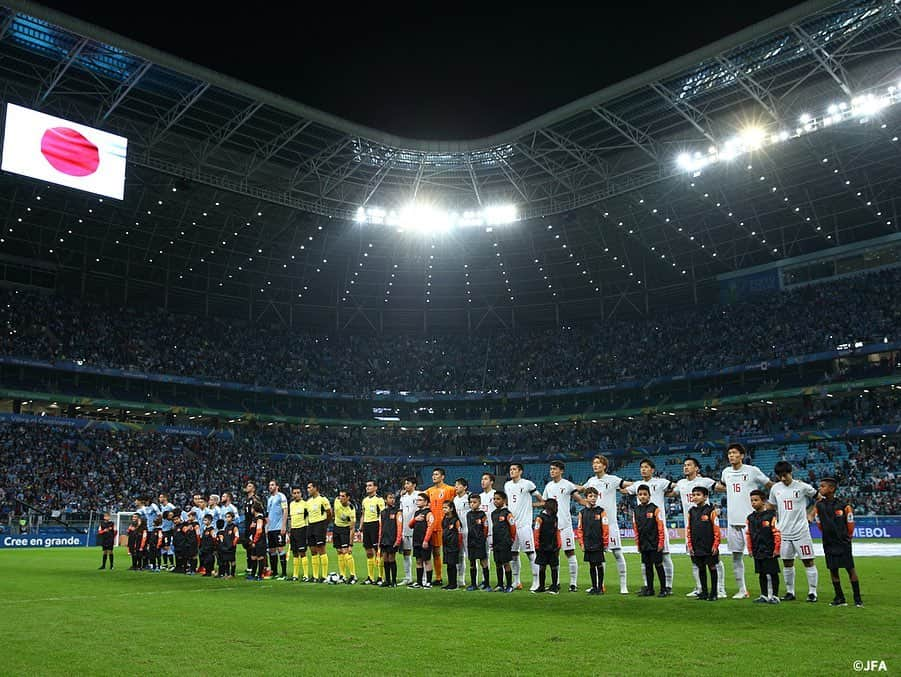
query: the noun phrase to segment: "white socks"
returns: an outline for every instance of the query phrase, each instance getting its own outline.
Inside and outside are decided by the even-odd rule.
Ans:
[[[805,567],[805,571],[808,583],[809,593],[817,595],[818,579],[818,571],[815,565],[810,567]]]
[[[807,579],[808,587],[809,594],[817,595],[818,579],[818,569],[813,565],[812,567],[804,567],[805,574]],[[783,570],[786,588],[786,593],[796,594],[795,589],[796,569],[795,565],[791,567],[785,566]]]
[[[514,550],[513,554],[513,558],[511,562],[511,568],[513,580],[513,586],[516,587],[521,584],[520,575],[520,552]]]
[[[627,589],[627,572],[625,559],[621,549],[615,549],[613,551],[619,575],[621,592],[625,592]]]
[[[405,580],[412,580],[411,561],[411,555],[403,555],[403,561]]]
[[[794,595],[795,593],[795,570],[794,566],[791,567],[785,566],[783,570],[786,589],[786,593]]]
[[[570,586],[577,586],[578,568],[578,563],[577,558],[575,554],[568,556],[568,564],[570,580]]]
[[[701,586],[698,567],[692,562],[692,573],[695,583],[694,592],[700,592]]]
[[[528,552],[527,555],[529,559],[531,568],[532,578],[532,582],[531,589],[537,589],[539,580],[539,567],[536,563],[536,552]]]
[[[746,593],[747,591],[745,583],[744,571],[743,554],[741,553],[732,553],[734,578],[739,588],[739,592]]]
[[[669,553],[663,553],[663,567],[665,575],[666,587],[671,589],[673,580],[674,570],[673,561]]]
[[[724,564],[721,559],[716,563],[716,568],[718,576],[718,592],[717,590],[718,597],[724,598],[726,596],[725,583],[725,569]]]

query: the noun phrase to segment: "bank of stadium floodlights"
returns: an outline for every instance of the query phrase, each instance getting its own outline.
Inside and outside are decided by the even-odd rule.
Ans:
[[[870,92],[854,97],[848,102],[842,101],[830,104],[825,111],[818,115],[803,113],[799,116],[797,125],[793,130],[774,128],[770,129],[755,125],[749,126],[741,130],[738,135],[727,140],[720,146],[710,145],[706,151],[681,152],[676,159],[677,166],[698,176],[700,171],[709,166],[734,160],[742,156],[762,149],[768,146],[776,146],[790,140],[840,124],[856,120],[860,125],[869,122],[890,106],[901,102],[901,82],[882,91]]]
[[[682,152],[676,158],[677,167],[698,176],[704,168],[720,163],[728,162],[769,146],[776,146],[792,140],[836,125],[853,121],[863,124],[871,121],[885,109],[901,101],[901,82],[882,91],[870,92],[829,105],[820,115],[802,113],[793,129],[775,128],[753,125],[744,128],[719,146],[711,145],[705,151]],[[360,206],[353,217],[356,223],[395,227],[399,233],[439,234],[460,228],[501,226],[511,224],[519,220],[519,211],[515,204],[496,205],[476,210],[455,211],[445,209],[438,205],[419,203],[411,203],[396,209],[389,209],[379,206]]]

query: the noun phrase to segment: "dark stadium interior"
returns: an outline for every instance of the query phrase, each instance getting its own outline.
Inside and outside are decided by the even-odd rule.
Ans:
[[[840,124],[694,176],[673,166],[678,152],[700,150],[751,122],[793,127],[802,113],[815,114],[844,92],[804,42],[812,39],[847,41],[841,76],[856,90],[892,83],[897,64],[882,48],[893,42],[892,20],[860,1],[814,15],[766,21],[725,46],[715,45],[564,107],[511,132],[479,141],[425,143],[351,125],[248,87],[234,92],[216,83],[215,75],[171,59],[163,66],[89,37],[74,59],[66,60],[82,38],[70,31],[3,10],[9,34],[0,44],[6,99],[25,102],[39,98],[44,111],[96,122],[130,138],[126,199],[120,203],[1,176],[0,207],[11,221],[3,240],[6,277],[112,303],[329,330],[441,333],[541,326],[634,314],[715,300],[716,275],[897,232],[897,110],[885,109],[877,125]],[[359,204],[391,206],[415,195],[467,205],[508,199],[520,202],[520,222],[414,239],[388,228],[352,222]],[[776,29],[794,18],[798,28]]]
[[[868,514],[896,514],[901,356],[901,276],[898,9],[872,0],[807,2],[718,40],[620,81],[490,136],[417,139],[351,122],[187,61],[25,0],[7,0],[0,8],[0,82],[3,100],[128,137],[125,197],[122,201],[0,173],[0,468],[0,504],[9,515],[21,500],[39,511],[128,510],[140,492],[167,490],[186,502],[193,491],[238,490],[241,480],[276,475],[292,486],[313,474],[324,476],[329,495],[343,485],[359,497],[370,474],[392,485],[438,458],[475,483],[486,468],[503,474],[508,462],[526,457],[533,480],[542,481],[550,459],[566,457],[575,481],[589,475],[592,454],[609,453],[617,470],[634,479],[641,454],[656,458],[663,476],[677,479],[686,454],[700,454],[704,473],[717,476],[726,440],[742,440],[768,475],[775,460],[791,459],[806,482],[834,471]],[[416,200],[458,214],[515,204],[516,218],[422,231],[368,217]],[[110,473],[104,494],[88,496],[97,476],[77,476],[76,468],[104,464]],[[730,144],[752,137],[759,145],[733,155]]]

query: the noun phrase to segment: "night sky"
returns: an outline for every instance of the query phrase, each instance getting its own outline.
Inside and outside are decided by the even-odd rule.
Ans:
[[[225,3],[192,9],[189,3],[73,3],[56,0],[44,4],[172,54],[350,120],[402,136],[435,139],[475,138],[500,132],[609,85],[657,66],[791,7],[795,2],[765,0],[750,2],[701,0],[688,3],[620,3],[618,10],[573,8],[462,9],[456,13],[443,13],[431,6],[400,12],[384,6],[378,12],[346,8],[342,14],[324,14],[318,2],[315,14],[285,13],[264,9],[274,3],[259,4],[260,12],[223,12]]]

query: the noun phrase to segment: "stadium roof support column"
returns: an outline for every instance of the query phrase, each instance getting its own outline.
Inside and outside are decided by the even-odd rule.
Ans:
[[[372,197],[378,189],[393,167],[396,160],[396,155],[392,154],[391,156],[379,169],[366,187],[366,193],[365,197],[361,203],[361,206],[366,206]]]
[[[146,139],[146,149],[149,150],[154,147],[171,127],[175,125],[178,121],[202,95],[210,87],[209,83],[199,83],[170,109],[157,123]]]
[[[659,82],[655,82],[650,85],[651,89],[667,102],[673,109],[716,146],[717,141],[710,130],[713,130],[708,117],[702,112],[686,101],[675,96],[666,86]]]
[[[609,178],[609,172],[605,162],[599,161],[596,165],[591,163],[586,160],[585,156],[589,154],[587,150],[576,144],[569,139],[548,129],[540,129],[540,133],[552,142],[560,149],[575,159],[586,168],[599,176],[602,180],[607,181]]]
[[[536,155],[523,143],[518,143],[515,148],[544,172],[570,192],[574,191],[573,185],[563,178],[560,173],[543,162],[543,160]]]
[[[729,72],[746,92],[756,101],[773,120],[781,124],[782,120],[777,111],[772,95],[768,89],[764,87],[725,57],[723,55],[716,57],[716,61],[729,71]]]
[[[901,26],[901,9],[899,9],[895,3],[890,0],[885,0],[887,1],[883,3],[885,8],[888,10],[895,19],[897,23]],[[2,37],[2,33],[0,33],[0,37]]]
[[[846,95],[850,97],[853,96],[849,78],[847,73],[839,61],[837,60],[818,43],[798,24],[792,24],[790,28],[804,45],[810,52],[821,66],[839,86]]]
[[[500,168],[509,182],[523,198],[527,202],[531,202],[522,185],[522,179],[503,157],[494,150],[492,153]],[[419,177],[417,177],[417,189],[418,187],[418,181]]]
[[[334,144],[325,148],[298,166],[288,184],[288,191],[296,190],[305,180],[318,171],[320,167],[324,165],[345,149],[351,142],[351,138],[345,137]]]
[[[108,118],[111,113],[115,110],[128,94],[137,84],[152,66],[152,62],[144,61],[141,66],[131,73],[128,78],[124,81],[104,99],[95,117],[94,121],[95,125],[99,125]]]
[[[245,173],[245,178],[247,178],[257,171],[260,167],[271,159],[288,143],[308,127],[312,123],[307,120],[300,120],[289,128],[283,131],[278,135],[262,147],[252,157],[248,163]]]
[[[631,124],[611,111],[601,106],[595,106],[591,110],[617,132],[628,140],[645,153],[655,161],[659,161],[659,155],[657,149],[658,145],[650,135]]]
[[[477,179],[472,165],[471,157],[467,159],[467,167],[473,189],[477,202],[480,207],[482,206],[482,200],[478,185]]]
[[[12,25],[15,14],[16,13],[10,12],[6,17],[2,23],[0,23],[0,41],[4,38]]]
[[[67,54],[65,59],[58,64],[43,83],[46,87],[35,98],[34,105],[37,107],[44,102],[71,66],[79,56],[89,41],[87,37],[83,38],[71,48]]]
[[[425,156],[423,156],[420,161],[415,179],[413,185],[412,196],[411,200],[415,201],[420,187],[424,171],[425,165]]]
[[[217,149],[225,142],[264,105],[260,102],[255,102],[250,104],[244,109],[234,116],[202,142],[202,149],[199,155],[199,163],[204,164],[212,153]]]

